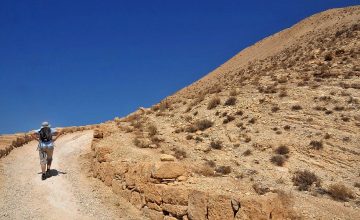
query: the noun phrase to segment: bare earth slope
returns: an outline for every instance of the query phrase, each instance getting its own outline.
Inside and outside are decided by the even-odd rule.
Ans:
[[[325,11],[304,20],[292,27],[267,38],[244,50],[202,79],[148,109],[143,108],[125,118],[110,121],[99,126],[99,132],[105,136],[93,143],[94,156],[92,166],[94,175],[113,188],[114,192],[123,196],[154,219],[168,218],[183,219],[293,219],[360,219],[360,22],[360,6]],[[175,156],[175,161],[169,163],[160,160],[163,154]],[[176,199],[168,199],[170,188],[180,196]],[[159,200],[153,198],[154,188],[160,196]],[[126,170],[120,167],[133,167]],[[132,177],[139,181],[131,181]]]
[[[86,131],[84,132],[78,132],[64,136],[57,141],[56,146],[53,165],[52,177],[44,181],[41,181],[39,171],[40,170],[38,155],[36,148],[37,143],[34,141],[20,148],[15,149],[7,157],[0,159],[0,219],[145,219],[139,215],[139,212],[122,199],[115,196],[104,186],[93,179],[86,176],[85,173],[87,165],[79,159],[79,155],[86,155],[90,150],[90,145],[92,138],[92,131]]]

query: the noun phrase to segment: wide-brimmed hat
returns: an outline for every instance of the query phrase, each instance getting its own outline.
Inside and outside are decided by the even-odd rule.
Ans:
[[[50,127],[50,124],[49,123],[45,121],[45,123],[44,121],[41,125],[41,127]]]

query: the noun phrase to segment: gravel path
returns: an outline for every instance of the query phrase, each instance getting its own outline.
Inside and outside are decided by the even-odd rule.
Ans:
[[[91,177],[88,171],[89,163],[88,157],[90,152],[90,146],[92,138],[92,131],[86,131],[70,134],[60,138],[56,143],[54,158],[52,169],[52,176],[44,181],[41,180],[40,168],[38,154],[36,150],[37,143],[34,141],[22,147],[15,149],[7,156],[0,160],[0,219],[108,219],[144,219],[139,211],[131,206],[130,204],[112,193],[110,188],[106,187],[103,183]]]

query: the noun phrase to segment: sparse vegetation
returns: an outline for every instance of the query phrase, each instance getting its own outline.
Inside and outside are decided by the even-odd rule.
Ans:
[[[348,188],[344,185],[339,183],[335,184],[333,184],[329,186],[328,190],[327,190],[330,196],[334,199],[340,201],[347,201],[350,199],[354,198],[354,193]]]
[[[230,97],[225,101],[224,105],[227,106],[231,106],[235,105],[237,100],[236,97]]]
[[[252,154],[252,151],[250,149],[246,149],[248,150],[244,151],[242,155],[244,156],[248,156]]]
[[[298,105],[294,105],[290,108],[294,111],[297,111],[302,109],[302,107],[301,106],[297,104]]]
[[[213,122],[209,120],[205,119],[204,120],[200,120],[195,122],[194,124],[187,127],[186,130],[188,132],[193,133],[199,130],[203,131],[213,126]]]
[[[221,102],[219,97],[215,97],[213,98],[212,98],[208,104],[207,109],[210,110],[216,108],[220,103]]]
[[[271,110],[273,113],[277,112],[280,108],[277,106],[273,106],[271,109]]]
[[[283,166],[284,162],[285,164],[286,158],[282,155],[276,155],[272,156],[270,161],[274,164],[278,166]]]
[[[287,155],[290,151],[288,147],[284,145],[282,145],[277,148],[275,150],[276,153],[282,155]]]
[[[217,140],[215,141],[211,141],[210,143],[210,147],[213,149],[217,149],[218,150],[222,149],[223,146],[221,141]]]
[[[216,173],[224,175],[230,174],[231,172],[231,167],[229,166],[220,166],[215,169]]]
[[[234,118],[236,117],[229,115],[227,115],[226,119],[223,120],[223,124],[226,124],[236,119]]]
[[[150,137],[155,136],[158,132],[158,130],[156,126],[152,124],[150,125],[149,125],[147,129],[148,129],[148,132]]]
[[[323,148],[323,144],[322,141],[320,141],[312,140],[310,143],[311,148],[317,150],[319,150]]]
[[[298,190],[303,191],[308,191],[311,185],[314,183],[318,186],[320,186],[320,180],[314,173],[307,170],[303,170],[305,171],[296,171],[292,179],[294,185],[297,186],[298,186]]]
[[[187,154],[185,150],[178,148],[174,148],[173,151],[174,151],[174,155],[177,159],[181,160],[187,157]]]

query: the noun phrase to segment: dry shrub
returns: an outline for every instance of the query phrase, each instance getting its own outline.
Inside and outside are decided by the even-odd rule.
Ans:
[[[271,112],[275,113],[276,112],[281,109],[277,106],[273,106],[271,109]]]
[[[165,100],[161,102],[159,108],[160,111],[165,111],[166,109],[170,109],[171,107],[171,102],[169,100]]]
[[[212,98],[208,104],[207,109],[210,110],[216,108],[220,103],[221,102],[219,97],[215,97],[213,98]]]
[[[248,156],[252,154],[252,151],[250,149],[246,149],[248,150],[244,151],[242,155],[244,156]]]
[[[288,125],[286,125],[282,128],[284,128],[284,130],[290,130],[291,127]]]
[[[148,144],[144,141],[145,140],[139,137],[135,137],[133,141],[134,145],[140,148],[147,148],[148,146]]]
[[[270,161],[274,164],[278,166],[283,166],[284,162],[285,164],[286,158],[282,155],[275,155],[271,157]]]
[[[223,145],[222,147],[222,142],[218,140],[214,141],[211,141],[210,146],[212,149],[217,149],[218,150],[222,149]]]
[[[329,186],[328,190],[327,190],[331,197],[336,200],[343,201],[348,201],[348,199],[350,199],[354,198],[354,193],[348,188],[344,185],[339,183],[335,184],[333,184]]]
[[[225,101],[224,105],[227,106],[231,106],[235,105],[237,100],[236,97],[230,97]]]
[[[313,183],[314,183],[318,186],[320,186],[320,180],[314,173],[307,170],[303,170],[305,171],[296,171],[292,179],[294,185],[297,186],[298,186],[298,190],[303,191],[308,191],[308,190]]]
[[[196,126],[198,130],[204,131],[205,130],[208,128],[212,127],[213,126],[213,122],[209,120],[205,119],[201,120],[200,120],[195,123]]]
[[[147,129],[148,129],[149,136],[151,136],[151,137],[156,135],[157,133],[158,135],[158,130],[156,126],[152,124],[150,125],[149,125]]]
[[[251,124],[253,124],[257,121],[256,120],[255,118],[251,118],[248,122]]]
[[[282,90],[281,92],[280,90],[279,97],[282,98],[288,96],[287,91],[286,90]]]
[[[174,155],[177,159],[181,160],[187,157],[187,154],[185,150],[178,148],[174,148],[173,151],[174,151]]]
[[[236,117],[228,115],[226,118],[226,119],[223,120],[223,124],[226,124],[236,119],[234,118]]]
[[[194,172],[200,175],[202,175],[206,177],[215,176],[215,172],[214,167],[209,166],[209,164],[205,163],[204,164],[200,166],[196,166],[194,170]]]
[[[294,111],[297,111],[302,109],[303,108],[299,105],[294,105],[290,108]]]
[[[221,87],[218,85],[217,85],[213,86],[213,87],[209,89],[209,92],[210,94],[219,93],[222,91]]]
[[[312,149],[319,150],[323,148],[323,144],[322,141],[318,141],[312,140],[309,145],[310,145]]]
[[[290,152],[288,147],[284,145],[283,145],[279,146],[279,147],[275,149],[275,153],[282,155],[286,155]]]
[[[216,173],[224,175],[230,174],[231,172],[231,167],[229,166],[220,166],[215,169]]]

